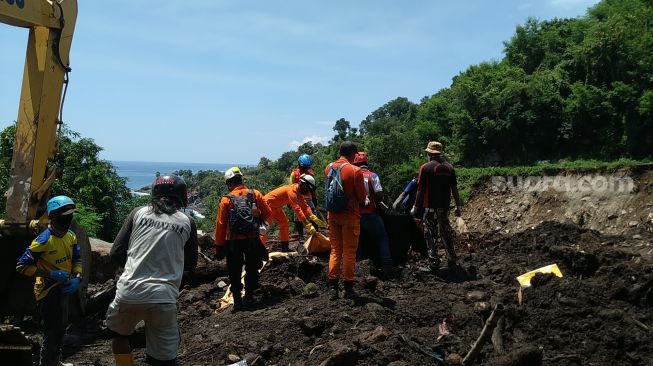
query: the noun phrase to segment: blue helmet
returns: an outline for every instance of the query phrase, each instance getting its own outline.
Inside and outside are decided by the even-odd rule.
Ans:
[[[76,206],[73,200],[67,196],[62,195],[51,198],[47,203],[47,212],[49,216],[53,214],[58,215],[65,215],[72,214]]]
[[[300,167],[305,167],[307,168],[311,167],[313,161],[310,155],[303,153],[305,154],[300,155],[298,159],[298,163]]]

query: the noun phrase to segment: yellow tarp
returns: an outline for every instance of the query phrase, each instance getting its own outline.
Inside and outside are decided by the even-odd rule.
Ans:
[[[308,251],[309,254],[322,253],[330,252],[331,248],[330,242],[329,238],[322,234],[318,232],[310,237],[304,244],[304,246]]]
[[[552,273],[559,277],[563,277],[562,273],[556,264],[551,264],[523,274],[515,278],[520,283],[521,287],[530,287],[531,285],[530,280],[538,273],[544,273],[542,274]]]

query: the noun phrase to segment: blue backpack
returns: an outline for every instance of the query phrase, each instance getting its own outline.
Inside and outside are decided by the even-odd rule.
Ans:
[[[326,178],[325,196],[326,208],[328,212],[343,212],[347,207],[348,203],[348,199],[345,193],[342,183],[341,170],[347,163],[342,164],[337,168],[333,168],[333,162],[330,166],[329,172]]]

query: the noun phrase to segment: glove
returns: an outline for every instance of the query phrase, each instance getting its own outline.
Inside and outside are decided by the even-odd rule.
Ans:
[[[70,276],[68,272],[61,270],[51,270],[49,273],[48,277],[58,282],[64,282],[68,281],[69,277]]]
[[[305,226],[308,231],[311,235],[313,235],[317,233],[317,231],[313,225],[314,224],[308,223]]]
[[[317,217],[315,214],[311,214],[309,218],[312,222],[313,223],[320,227],[325,228],[327,227],[327,223]]]
[[[226,249],[225,245],[220,245],[215,248],[214,259],[218,261],[219,261],[225,258],[226,256]]]
[[[76,292],[82,280],[78,277],[72,279],[65,282],[61,289],[61,293],[67,295],[68,295],[72,294]]]
[[[265,235],[268,233],[270,226],[270,225],[268,222],[264,221],[259,225],[259,235]]]

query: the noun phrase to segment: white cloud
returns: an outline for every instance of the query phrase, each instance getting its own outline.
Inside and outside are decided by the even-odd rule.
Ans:
[[[291,141],[289,144],[291,147],[296,148],[303,144],[308,142],[312,142],[313,144],[322,143],[320,144],[325,144],[329,141],[329,137],[317,135],[310,135],[312,136],[307,136],[302,139],[301,141],[295,140]]]

